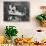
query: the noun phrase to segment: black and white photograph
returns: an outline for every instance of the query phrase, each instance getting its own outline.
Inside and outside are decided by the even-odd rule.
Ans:
[[[14,22],[19,21],[29,21],[29,2],[6,2],[5,0],[4,5],[4,21],[16,21]]]

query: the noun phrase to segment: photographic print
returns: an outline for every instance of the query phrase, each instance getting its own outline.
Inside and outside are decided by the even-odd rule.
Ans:
[[[4,5],[4,21],[16,21],[14,22],[19,21],[29,21],[29,2],[6,2],[5,0]]]

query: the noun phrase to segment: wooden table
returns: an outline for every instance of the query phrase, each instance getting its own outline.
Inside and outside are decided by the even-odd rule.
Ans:
[[[17,46],[46,46],[46,44],[37,45],[33,44],[29,44],[25,43],[22,45],[17,44],[19,45],[14,45]]]

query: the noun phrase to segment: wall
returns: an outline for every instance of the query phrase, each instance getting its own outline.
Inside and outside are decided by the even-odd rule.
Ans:
[[[6,1],[17,1],[15,0],[0,0],[0,34],[4,34],[4,30],[6,25],[13,25],[17,27],[19,34],[18,32],[18,36],[21,36],[23,34],[25,36],[30,36],[37,31],[35,30],[37,29],[41,29],[46,30],[45,28],[39,26],[35,18],[35,16],[41,13],[40,6],[45,5],[46,5],[46,0],[16,0],[19,1],[29,1],[30,3],[30,21],[28,22],[4,22],[3,19],[3,2]]]

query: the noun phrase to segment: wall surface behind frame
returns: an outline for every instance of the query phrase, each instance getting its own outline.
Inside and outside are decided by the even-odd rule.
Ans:
[[[3,21],[3,15],[4,17],[3,9],[4,11],[3,6],[4,6],[3,2],[6,1],[17,1],[15,0],[0,0],[0,35],[4,34],[4,30],[6,25],[12,25],[16,26],[18,31],[19,31],[18,36],[21,36],[23,34],[25,36],[31,36],[35,31],[36,33],[36,29],[40,29],[38,28],[46,30],[45,28],[40,27],[35,18],[35,16],[41,13],[40,6],[45,5],[46,5],[46,0],[16,0],[19,1],[29,1],[30,3],[30,21],[28,22],[7,22]]]

